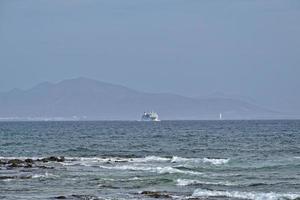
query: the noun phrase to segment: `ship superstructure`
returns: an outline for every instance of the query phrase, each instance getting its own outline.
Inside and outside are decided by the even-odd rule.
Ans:
[[[158,114],[156,112],[150,111],[152,112],[144,112],[144,114],[142,116],[141,120],[144,121],[160,121],[158,117]]]

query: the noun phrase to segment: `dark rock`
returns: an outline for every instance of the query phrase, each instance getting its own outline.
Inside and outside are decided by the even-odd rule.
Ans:
[[[32,164],[29,163],[23,167],[27,168],[32,168],[33,167]]]
[[[19,179],[31,179],[33,177],[31,176],[23,176],[19,177]]]
[[[11,179],[17,178],[13,176],[0,176],[0,180]]]
[[[8,160],[7,163],[8,166],[6,167],[11,168],[24,167],[24,163],[26,163],[22,160],[18,159],[10,159],[12,160]]]
[[[40,166],[39,164],[38,166],[34,166],[41,169],[54,169],[54,167]]]
[[[61,157],[51,156],[52,157],[47,157],[40,160],[38,161],[47,162],[64,162],[65,160],[65,159],[62,155]]]
[[[0,176],[0,180],[11,179],[29,179],[32,177],[30,176],[19,176],[21,177],[15,176]]]
[[[33,164],[34,162],[34,160],[32,159],[28,159],[30,158],[26,159],[25,160],[26,163],[30,163]]]
[[[16,163],[13,163],[9,165],[8,168],[13,168],[22,167],[24,166]]]
[[[19,159],[11,159],[10,161],[9,159],[7,163],[10,164],[19,165],[24,163],[24,161]]]
[[[6,165],[8,163],[6,161],[0,160],[0,167],[2,165]]]
[[[172,198],[171,195],[159,192],[151,191],[143,191],[141,194],[145,195],[149,197],[156,198]]]
[[[63,196],[59,196],[55,197],[55,199],[67,199],[67,197]]]

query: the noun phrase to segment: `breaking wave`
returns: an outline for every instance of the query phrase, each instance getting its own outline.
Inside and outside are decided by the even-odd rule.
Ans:
[[[271,192],[267,193],[257,192],[250,192],[230,191],[218,191],[202,189],[199,189],[195,190],[192,196],[195,197],[220,197],[237,198],[242,199],[261,200],[275,200],[288,199],[292,200],[300,197],[300,194],[287,193],[283,194]]]
[[[73,162],[78,164],[80,162],[84,163],[85,162],[95,163],[100,162],[98,163],[117,162],[132,162],[137,163],[158,162],[179,163],[207,163],[215,165],[220,165],[228,163],[230,159],[224,158],[187,158],[175,156],[171,157],[163,157],[151,155],[150,156],[142,157],[129,158],[127,157],[65,157],[66,161],[69,163]],[[34,160],[41,159],[41,157],[0,157],[0,159],[4,160],[17,159],[26,160],[24,159],[30,158]]]
[[[203,162],[208,163],[215,165],[220,165],[225,164],[229,162],[229,159],[221,159],[209,158],[205,158],[204,157]]]
[[[214,165],[220,165],[228,163],[230,159],[218,158],[185,158],[176,156],[170,157],[149,156],[145,156],[147,157],[136,158],[132,158],[112,157],[89,157],[91,158],[85,157],[66,157],[67,162],[68,161],[74,161],[91,162],[93,163],[98,162],[102,163],[101,162],[105,163],[110,162],[132,162],[137,163],[158,162],[179,163],[208,163]]]
[[[175,185],[179,186],[183,186],[196,185],[216,185],[231,186],[235,185],[235,184],[227,182],[208,182],[196,180],[184,179],[177,179],[177,184]]]
[[[126,165],[122,165],[120,166],[100,166],[101,168],[115,170],[122,170],[139,171],[147,171],[160,174],[172,174],[176,173],[181,174],[198,175],[202,175],[204,173],[199,172],[182,170],[174,168],[175,167],[166,166],[168,167],[154,167],[140,166]]]
[[[47,172],[44,174],[35,174],[31,177],[34,178],[55,178],[59,177],[59,176],[52,174],[51,174]]]

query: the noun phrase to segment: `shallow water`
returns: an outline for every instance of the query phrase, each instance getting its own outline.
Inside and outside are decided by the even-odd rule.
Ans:
[[[146,194],[142,194],[143,191],[156,191],[161,194],[165,194],[174,199],[246,199],[263,200],[292,199],[300,198],[300,121],[164,121],[160,122],[0,122],[0,160],[34,158],[34,159],[50,156],[65,156],[66,160],[62,162],[54,162],[42,163],[46,168],[9,168],[2,166],[0,170],[0,199],[55,199],[55,197],[63,196],[68,199],[152,199]]]

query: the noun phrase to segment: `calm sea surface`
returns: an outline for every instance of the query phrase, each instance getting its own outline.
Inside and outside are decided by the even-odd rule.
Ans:
[[[31,167],[9,167],[5,164],[0,165],[0,199],[89,199],[152,199],[156,197],[160,199],[251,199],[255,200],[300,199],[300,121],[164,121],[160,122],[0,122],[0,160],[5,163],[12,159],[17,158],[23,160],[27,158],[36,159],[52,156],[65,156],[65,162],[37,162]]]

